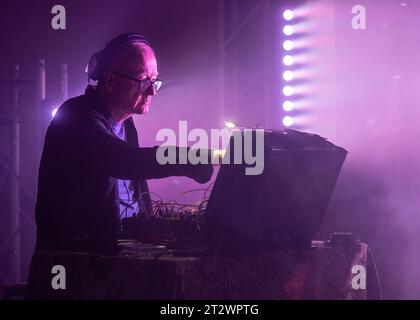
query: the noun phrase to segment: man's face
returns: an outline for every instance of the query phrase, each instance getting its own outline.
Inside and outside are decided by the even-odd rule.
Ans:
[[[157,93],[151,84],[146,90],[142,91],[138,82],[116,74],[112,72],[112,84],[110,92],[112,102],[120,111],[130,115],[135,114],[147,114],[152,97]],[[110,70],[135,79],[142,80],[150,79],[153,83],[158,75],[156,58],[151,48],[144,45],[132,45],[128,48],[125,48],[126,51],[120,56]]]

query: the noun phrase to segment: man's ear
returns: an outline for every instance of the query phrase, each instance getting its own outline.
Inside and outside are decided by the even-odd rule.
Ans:
[[[112,89],[112,88],[114,84],[114,77],[113,73],[109,72],[110,71],[105,71],[102,76],[102,82],[105,89],[108,90]]]

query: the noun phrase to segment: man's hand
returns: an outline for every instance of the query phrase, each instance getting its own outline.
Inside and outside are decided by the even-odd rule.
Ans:
[[[156,148],[156,156],[158,163],[162,165],[162,172],[169,169],[172,175],[181,176],[186,176],[201,184],[208,182],[211,178],[213,173],[213,168],[211,158],[212,153],[210,149],[192,149],[188,147],[162,146]],[[196,163],[198,162],[192,163],[189,158],[189,154],[194,154],[198,157],[202,156],[202,162]]]

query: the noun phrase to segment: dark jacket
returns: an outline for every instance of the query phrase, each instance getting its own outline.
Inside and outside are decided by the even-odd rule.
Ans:
[[[120,224],[117,179],[134,180],[161,178],[172,176],[184,176],[194,177],[205,165],[160,165],[156,160],[156,148],[138,148],[121,140],[112,133],[110,123],[111,116],[92,87],[88,87],[84,95],[67,100],[60,108],[48,127],[39,171],[38,190],[36,208],[37,237],[36,250],[75,249],[74,243],[81,241],[88,243],[100,239],[116,239],[120,234]],[[134,128],[131,117],[129,124]]]

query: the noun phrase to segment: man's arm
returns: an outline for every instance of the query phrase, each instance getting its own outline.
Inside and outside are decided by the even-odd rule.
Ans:
[[[146,148],[139,148],[132,146],[110,133],[104,123],[94,114],[89,114],[88,117],[83,117],[82,123],[85,151],[88,155],[92,155],[97,161],[98,168],[113,177],[120,179],[150,179],[163,178],[171,176],[187,176],[201,183],[207,182],[211,177],[213,169],[211,164],[199,164],[195,165],[189,164],[168,164],[162,165],[157,162],[156,157],[156,151],[158,147]]]

